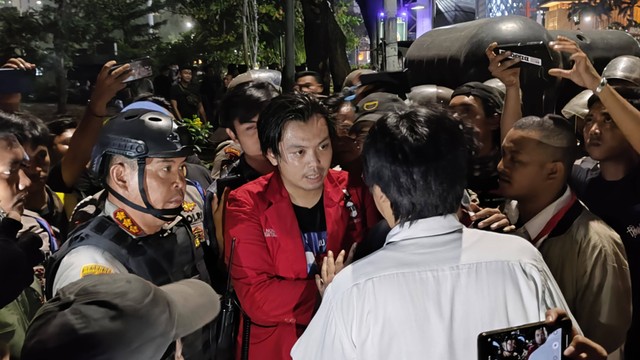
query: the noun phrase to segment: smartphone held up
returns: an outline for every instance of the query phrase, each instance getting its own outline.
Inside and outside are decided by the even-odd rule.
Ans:
[[[122,81],[126,83],[134,81],[153,76],[152,66],[152,62],[149,57],[145,57],[140,59],[134,60],[128,63],[130,65],[130,69],[127,74],[129,75]],[[124,65],[125,64],[118,64],[111,67],[111,72],[112,72]]]
[[[516,359],[539,360],[559,360],[564,359],[563,353],[570,343],[572,327],[571,320],[567,318],[563,318],[554,324],[548,324],[544,322],[533,323],[515,327],[485,332],[481,333],[478,337],[478,360],[484,360]]]
[[[0,68],[0,94],[29,93],[33,90],[33,83],[35,76],[35,72],[30,70],[26,70],[10,68]]]

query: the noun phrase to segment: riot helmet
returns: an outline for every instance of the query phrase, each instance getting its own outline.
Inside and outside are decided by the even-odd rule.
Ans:
[[[615,58],[609,62],[603,71],[602,76],[609,80],[623,80],[632,83],[637,86],[640,86],[640,58],[629,55],[623,55]]]

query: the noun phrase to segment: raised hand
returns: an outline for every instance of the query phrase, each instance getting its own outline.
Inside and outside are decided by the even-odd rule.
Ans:
[[[549,44],[551,48],[557,51],[564,52],[571,54],[570,58],[573,62],[573,67],[569,70],[556,68],[548,70],[550,75],[557,77],[569,79],[578,85],[591,90],[595,90],[600,81],[600,74],[596,71],[587,55],[580,49],[577,43],[563,36],[558,36],[557,39]]]

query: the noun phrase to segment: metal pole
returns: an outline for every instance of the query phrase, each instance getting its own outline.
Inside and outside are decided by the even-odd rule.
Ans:
[[[283,77],[282,82],[282,88],[284,92],[289,92],[293,90],[295,71],[295,43],[294,39],[295,31],[295,13],[294,0],[285,0],[285,60]]]
[[[397,15],[398,7],[397,0],[384,0],[385,17],[384,22],[385,53],[384,63],[385,65],[385,71],[399,71],[401,70],[398,58],[397,31]]]

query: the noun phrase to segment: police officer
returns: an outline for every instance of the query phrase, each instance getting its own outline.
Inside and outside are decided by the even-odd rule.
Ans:
[[[203,237],[193,231],[181,213],[192,211],[195,205],[184,199],[187,191],[185,160],[192,151],[188,132],[185,128],[177,126],[172,116],[163,113],[141,109],[135,109],[123,112],[110,119],[104,127],[92,155],[92,168],[103,180],[106,192],[100,214],[81,224],[69,235],[69,239],[52,258],[48,268],[47,295],[52,296],[59,289],[69,283],[89,275],[117,273],[133,273],[158,285],[162,285],[197,276],[210,283],[209,276],[203,258]],[[211,330],[208,326],[182,340],[182,354],[185,359],[211,359]],[[176,355],[170,350],[166,354],[169,359]]]

